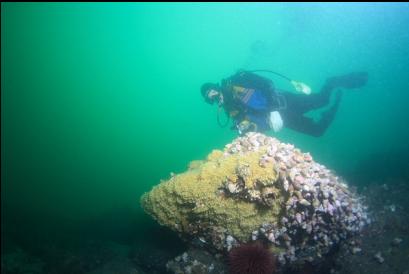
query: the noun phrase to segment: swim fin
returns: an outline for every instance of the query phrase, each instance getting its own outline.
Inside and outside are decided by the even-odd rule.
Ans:
[[[355,72],[344,75],[334,77],[327,79],[327,84],[331,85],[335,88],[338,87],[350,89],[362,87],[363,86],[367,83],[368,79],[368,73],[366,72]]]

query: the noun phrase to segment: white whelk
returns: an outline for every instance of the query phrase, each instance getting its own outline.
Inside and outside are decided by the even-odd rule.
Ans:
[[[266,151],[268,156],[272,157],[276,154],[277,148],[276,146],[270,146],[266,149],[268,150]]]
[[[252,239],[253,241],[257,240],[259,235],[259,231],[257,230],[256,230],[252,232]]]
[[[397,246],[404,240],[398,237],[397,237],[393,239],[392,244],[392,245]]]
[[[311,206],[311,203],[309,202],[305,199],[301,199],[299,202],[301,205],[306,206]]]
[[[354,254],[359,253],[363,250],[361,248],[357,247],[353,247],[351,251],[353,255]]]
[[[283,205],[285,214],[279,220],[279,224],[264,224],[258,230],[251,233],[251,240],[259,240],[261,235],[271,243],[286,250],[280,255],[289,261],[307,258],[302,253],[308,249],[312,251],[309,255],[312,261],[321,255],[325,254],[331,246],[359,231],[365,225],[367,217],[365,213],[366,209],[361,206],[361,201],[355,199],[347,185],[324,166],[314,162],[309,153],[304,153],[290,145],[281,143],[276,139],[256,133],[250,133],[240,139],[240,149],[235,144],[229,148],[235,148],[236,153],[245,153],[258,150],[263,151],[259,161],[260,166],[265,167],[271,162],[274,170],[279,174],[278,182],[275,187],[279,186],[286,200]],[[256,197],[265,194],[270,197],[269,189],[264,186],[256,193],[243,187],[245,192],[249,201],[257,201]],[[312,241],[300,241],[297,235],[302,229]],[[227,191],[235,193],[239,190],[233,183],[230,187],[226,185]],[[243,166],[239,173],[245,175],[249,172]]]
[[[382,264],[385,260],[382,256],[381,252],[377,252],[374,256],[375,259],[378,263]]]
[[[286,178],[285,180],[284,178],[283,183],[283,187],[286,192],[288,192],[289,188],[289,184]]]
[[[267,238],[270,242],[275,243],[276,240],[275,237],[274,233],[275,232],[271,231],[267,234]]]
[[[234,245],[238,242],[234,239],[234,237],[230,235],[227,235],[226,239],[225,240],[228,252],[229,251],[230,251],[233,246]]]
[[[302,215],[301,214],[297,212],[295,216],[295,220],[300,224],[302,223]]]

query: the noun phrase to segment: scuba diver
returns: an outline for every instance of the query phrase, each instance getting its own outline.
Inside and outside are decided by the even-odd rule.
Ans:
[[[201,88],[201,93],[207,103],[212,104],[217,102],[219,107],[217,118],[219,125],[223,127],[229,123],[230,116],[234,121],[233,129],[237,129],[240,135],[250,131],[263,132],[273,129],[276,132],[280,131],[284,126],[297,131],[317,137],[322,136],[333,120],[337,111],[342,95],[341,91],[335,92],[335,103],[328,110],[323,113],[318,121],[315,121],[311,118],[304,116],[305,113],[329,105],[331,95],[335,89],[340,88],[350,89],[359,88],[365,85],[368,79],[367,72],[356,72],[340,76],[328,78],[319,93],[311,94],[311,89],[304,83],[292,80],[285,76],[276,72],[265,70],[246,71],[241,70],[232,76],[222,80],[220,85],[215,83],[204,83]],[[282,90],[276,89],[272,81],[255,73],[256,72],[268,72],[279,76],[289,81],[295,88],[298,92],[304,94],[297,94]],[[220,121],[220,111],[223,106],[228,119],[224,125]]]

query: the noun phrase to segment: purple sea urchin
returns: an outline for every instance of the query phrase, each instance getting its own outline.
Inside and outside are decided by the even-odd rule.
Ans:
[[[240,246],[233,248],[229,253],[228,258],[229,268],[230,274],[271,274],[275,272],[276,268],[276,261],[272,253],[266,248],[261,245],[259,242],[255,243],[244,244]]]

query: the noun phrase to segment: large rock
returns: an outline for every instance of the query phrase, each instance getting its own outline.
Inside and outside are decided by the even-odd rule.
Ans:
[[[324,166],[314,162],[310,154],[301,152],[292,145],[281,143],[276,139],[257,133],[249,133],[227,145],[223,151],[215,150],[209,154],[205,161],[195,161],[191,163],[188,170],[182,174],[174,175],[168,180],[162,182],[148,193],[144,194],[141,200],[143,208],[160,223],[178,232],[187,240],[201,244],[215,250],[226,251],[237,245],[257,240],[262,241],[270,247],[283,265],[291,262],[314,261],[322,257],[334,246],[356,235],[369,220],[357,195],[352,192],[344,182]]]

